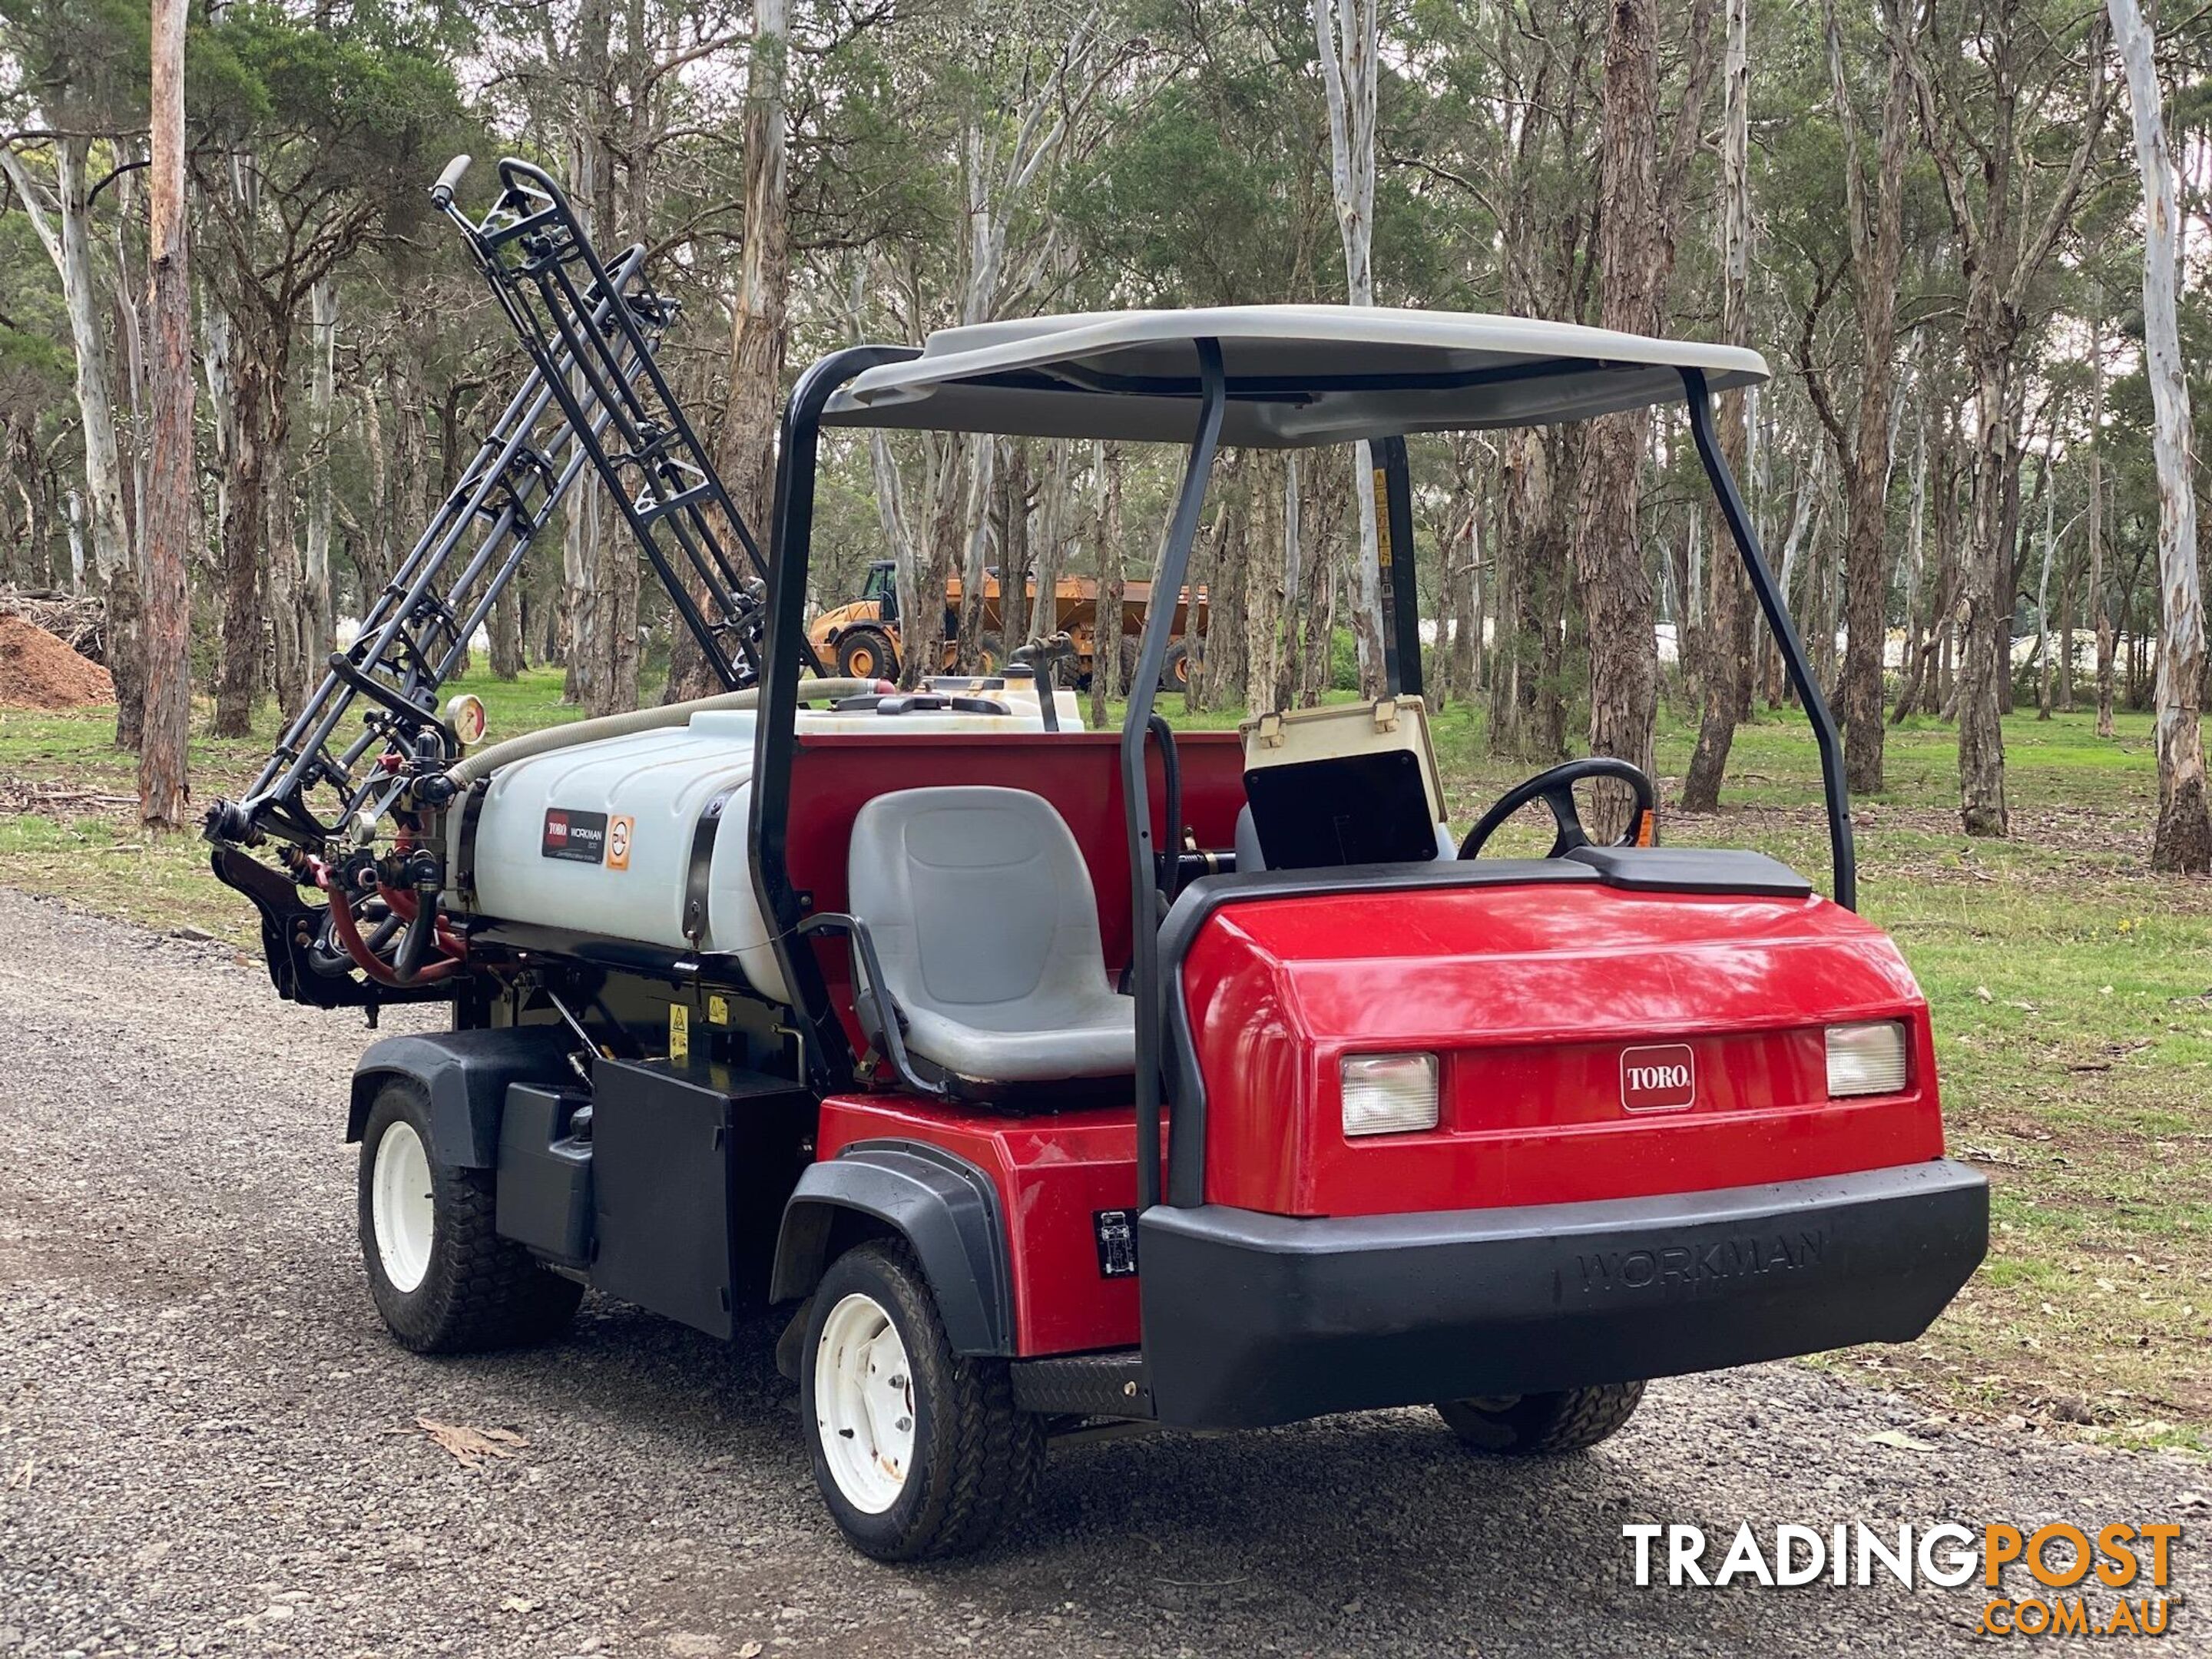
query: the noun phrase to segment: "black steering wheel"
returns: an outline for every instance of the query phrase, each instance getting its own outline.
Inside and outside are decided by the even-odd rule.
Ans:
[[[1459,848],[1460,860],[1474,859],[1505,820],[1532,801],[1540,799],[1549,807],[1557,825],[1557,836],[1547,856],[1556,859],[1591,842],[1581,822],[1572,786],[1586,778],[1610,778],[1628,785],[1635,798],[1637,810],[1620,845],[1640,845],[1644,829],[1656,809],[1656,793],[1651,780],[1640,768],[1626,761],[1601,755],[1570,761],[1524,781],[1499,799],[1470,830]]]

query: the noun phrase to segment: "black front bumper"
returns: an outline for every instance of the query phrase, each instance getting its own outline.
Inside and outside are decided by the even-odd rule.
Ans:
[[[1984,1180],[1958,1164],[1938,1161],[1819,1179],[1645,1198],[1498,1209],[1340,1218],[1293,1218],[1217,1206],[1152,1207],[1139,1221],[1145,1369],[1158,1419],[1176,1425],[1223,1428],[1285,1423],[1321,1414],[1491,1395],[1526,1393],[1703,1370],[1921,1334],[1968,1278],[1986,1252],[1988,1198]]]

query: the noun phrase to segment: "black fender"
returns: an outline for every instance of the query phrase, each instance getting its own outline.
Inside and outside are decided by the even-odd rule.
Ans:
[[[882,1139],[853,1143],[836,1158],[805,1168],[785,1207],[769,1291],[771,1303],[792,1302],[812,1294],[826,1269],[832,1229],[841,1212],[858,1213],[887,1225],[910,1245],[935,1297],[951,1346],[957,1354],[1012,1357],[1015,1343],[1009,1254],[996,1187],[981,1168],[937,1147],[920,1141]]]
[[[378,1041],[363,1054],[353,1078],[346,1140],[360,1141],[374,1096],[392,1079],[410,1079],[422,1087],[429,1103],[433,1160],[451,1167],[496,1169],[501,1114],[508,1085],[518,1081],[562,1087],[576,1081],[566,1058],[574,1041],[563,1026],[546,1024],[392,1036]]]

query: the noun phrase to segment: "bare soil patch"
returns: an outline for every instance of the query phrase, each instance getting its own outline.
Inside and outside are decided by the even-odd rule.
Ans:
[[[107,670],[78,653],[62,640],[13,615],[0,615],[0,707],[57,711],[114,702],[114,683]]]

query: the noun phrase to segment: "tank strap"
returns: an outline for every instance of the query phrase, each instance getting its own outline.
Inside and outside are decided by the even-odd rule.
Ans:
[[[682,930],[694,948],[701,948],[706,929],[712,857],[726,805],[736,792],[736,785],[721,790],[709,799],[696,824],[690,848]]]
[[[468,789],[462,802],[462,814],[452,884],[469,910],[473,913],[477,908],[475,884],[477,837],[481,811],[489,787],[489,779],[480,779]]]

